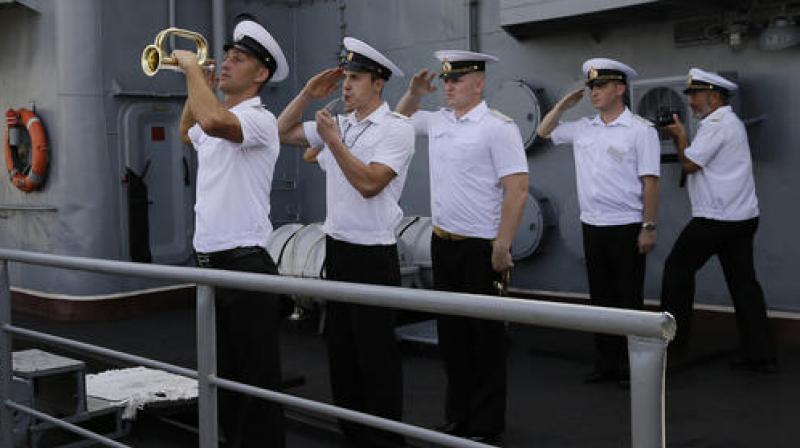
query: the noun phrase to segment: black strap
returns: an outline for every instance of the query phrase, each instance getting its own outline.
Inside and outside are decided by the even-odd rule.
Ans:
[[[288,239],[285,240],[283,244],[279,253],[279,256],[276,262],[276,268],[280,268],[286,247],[287,247],[289,242],[295,237],[298,232],[304,228],[304,226],[303,226],[294,231]]]
[[[420,220],[420,216],[416,216],[405,226],[398,232],[398,236],[402,236],[407,229]]]

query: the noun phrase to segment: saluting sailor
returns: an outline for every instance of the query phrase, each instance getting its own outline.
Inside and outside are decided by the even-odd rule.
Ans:
[[[230,270],[279,274],[265,247],[273,229],[269,219],[271,182],[280,147],[275,116],[263,107],[259,93],[267,82],[277,82],[286,78],[289,68],[280,47],[270,34],[250,16],[245,16],[234,28],[233,42],[226,44],[218,86],[225,96],[221,103],[213,93],[213,72],[204,73],[194,53],[175,49],[174,54],[185,74],[188,95],[181,119],[180,128],[183,141],[193,146],[198,156],[194,246],[199,266]],[[276,391],[282,385],[278,337],[280,302],[278,295],[239,290],[217,289],[216,301],[218,376]],[[265,400],[223,390],[220,394],[220,420],[227,447],[284,447],[282,407]]]
[[[414,131],[407,118],[391,111],[382,97],[383,87],[392,75],[403,76],[403,72],[383,54],[358,39],[347,37],[343,41],[346,51],[339,68],[326,70],[313,77],[279,116],[278,123],[282,142],[304,148],[324,146],[316,159],[326,174],[326,251],[325,272],[328,279],[363,283],[400,286],[401,282],[395,230],[403,215],[398,204],[414,149]],[[329,353],[331,381],[334,403],[352,409],[396,420],[402,417],[402,367],[394,335],[394,312],[390,308],[328,302],[326,332]],[[344,434],[359,446],[402,446],[402,437],[341,421]],[[302,115],[312,101],[332,94],[343,77],[342,94],[345,110],[351,110],[350,114],[333,117],[326,108],[316,112],[316,121],[301,123]]]
[[[414,76],[397,107],[398,112],[411,116],[416,132],[428,136],[433,230],[431,249],[434,287],[440,290],[497,295],[495,285],[513,265],[510,249],[528,194],[528,166],[519,129],[512,119],[488,107],[481,97],[484,89],[486,64],[499,61],[496,57],[486,54],[456,50],[440,50],[434,56],[441,62],[443,87],[448,107],[433,111],[418,111],[421,97],[436,90],[432,83],[436,74],[423,69]],[[445,432],[488,443],[500,443],[505,427],[506,385],[506,348],[504,323],[452,316],[440,316],[438,320],[439,347],[443,358],[447,380]]]
[[[777,371],[774,342],[768,326],[764,295],[755,273],[753,257],[753,242],[759,221],[759,209],[755,190],[751,157],[746,130],[742,122],[729,105],[729,96],[738,89],[736,84],[714,73],[692,67],[689,73],[688,84],[685,91],[694,114],[700,121],[697,133],[690,145],[684,127],[676,115],[676,123],[665,128],[674,138],[682,169],[687,175],[687,185],[692,211],[692,218],[680,234],[665,263],[661,299],[663,308],[674,315],[678,324],[677,333],[672,346],[679,348],[687,343],[690,331],[696,272],[714,255],[718,255],[735,309],[742,348],[741,357],[733,361],[732,367],[768,372]]]
[[[657,214],[660,166],[660,145],[657,133],[652,123],[632,113],[625,104],[628,82],[638,74],[626,64],[608,58],[595,58],[586,61],[582,66],[590,93],[592,106],[598,111],[597,115],[569,122],[558,122],[563,112],[577,104],[584,95],[583,87],[565,95],[544,118],[537,130],[538,135],[552,139],[554,144],[569,144],[573,145],[583,240],[591,303],[600,306],[640,309],[643,304],[643,290],[645,271],[645,256],[656,244],[655,222]],[[625,385],[629,379],[626,342],[624,337],[597,334],[595,338],[598,357],[593,370],[584,378],[587,383],[618,381]]]

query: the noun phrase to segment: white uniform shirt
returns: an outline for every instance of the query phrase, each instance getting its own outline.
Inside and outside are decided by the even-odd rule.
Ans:
[[[759,216],[758,203],[755,192],[751,155],[745,128],[742,122],[732,110],[730,106],[722,106],[702,120],[694,140],[685,152],[686,157],[703,169],[688,175],[687,185],[692,207],[692,216],[727,221],[747,220]]]
[[[500,222],[503,191],[500,179],[511,174],[528,172],[528,166],[519,129],[513,120],[491,109],[483,102],[458,119],[452,110],[445,108],[435,111],[418,111],[411,117],[417,134],[427,135],[429,140],[429,155],[432,221],[434,225],[452,233],[465,236],[488,239],[496,238]]]
[[[632,113],[627,109],[611,123],[605,124],[599,115],[592,118],[585,117],[575,121],[560,123],[550,135],[554,144],[573,144],[580,214],[580,220],[584,223],[598,226],[623,225],[642,221],[643,203],[643,185],[640,178],[647,175],[660,176],[660,144],[656,130],[651,123]]]
[[[194,248],[199,252],[213,252],[247,246],[265,246],[273,228],[269,220],[271,186],[275,164],[279,153],[279,140],[276,120],[273,114],[266,110],[258,97],[253,97],[238,104],[229,110],[239,118],[243,139],[241,144],[208,135],[196,124],[187,132],[198,155],[197,189],[196,194]]]
[[[392,169],[397,174],[377,195],[365,199],[358,190],[349,183],[330,150],[325,146],[317,159],[321,168],[326,172],[326,218],[323,229],[326,234],[338,240],[361,245],[387,245],[396,243],[395,229],[404,215],[398,203],[405,183],[408,167],[414,152],[414,134],[408,119],[392,112],[385,101],[377,110],[359,122],[354,112],[338,117],[343,142],[355,157],[365,164],[380,163]],[[322,146],[323,142],[317,131],[316,122],[304,122],[305,136],[312,147]]]

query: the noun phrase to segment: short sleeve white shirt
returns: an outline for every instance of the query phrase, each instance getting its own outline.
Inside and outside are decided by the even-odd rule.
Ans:
[[[691,145],[685,149],[685,156],[702,168],[687,176],[687,186],[692,206],[692,216],[727,221],[747,220],[759,216],[758,202],[755,192],[751,155],[746,132],[744,125],[729,106],[723,106],[714,111],[701,121],[696,135]]]
[[[238,247],[255,246],[265,247],[273,228],[269,219],[271,186],[275,164],[279,153],[279,140],[275,116],[262,106],[260,98],[253,97],[238,104],[229,110],[239,119],[243,140],[240,144],[208,135],[196,124],[187,132],[198,155],[197,189],[196,194],[194,248],[199,252],[214,252]]]
[[[358,121],[354,112],[348,115],[340,115],[338,119],[343,142],[355,157],[365,164],[378,163],[388,166],[397,175],[376,195],[367,199],[348,181],[329,148],[325,146],[316,159],[326,174],[326,218],[323,228],[324,232],[335,239],[362,245],[387,245],[396,243],[395,230],[403,215],[399,202],[405,182],[409,165],[414,152],[414,131],[407,118],[392,112],[385,102],[364,120]],[[312,146],[321,146],[323,142],[317,131],[316,122],[308,121],[303,124],[306,138]]]
[[[452,233],[472,237],[488,239],[496,238],[500,222],[503,191],[500,179],[511,174],[528,173],[528,166],[519,129],[513,120],[491,109],[483,102],[458,119],[452,110],[445,108],[435,111],[418,111],[411,118],[417,134],[428,136],[432,219],[434,225]]]
[[[650,122],[632,113],[627,107],[621,115],[606,125],[599,116],[560,123],[551,134],[553,144],[573,144],[580,214],[580,220],[587,224],[599,226],[620,225],[641,222],[643,209],[643,191],[642,176],[660,176],[660,144],[656,130]]]

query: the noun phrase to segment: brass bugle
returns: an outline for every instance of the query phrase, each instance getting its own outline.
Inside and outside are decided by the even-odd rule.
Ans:
[[[147,76],[153,76],[161,69],[167,69],[180,71],[177,61],[171,54],[167,55],[165,46],[168,36],[173,35],[195,41],[196,47],[196,52],[199,66],[205,64],[208,54],[208,43],[204,36],[195,32],[183,29],[171,27],[163,30],[157,34],[154,43],[146,46],[142,52],[141,61],[141,65],[144,72]]]

